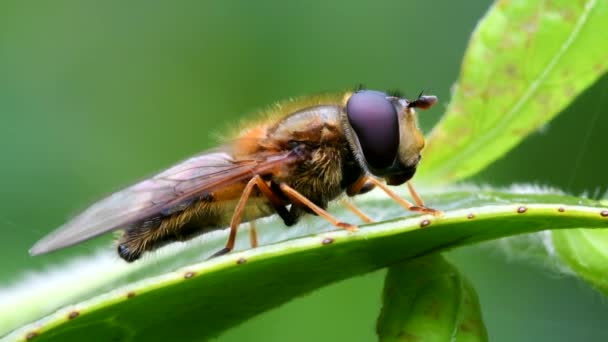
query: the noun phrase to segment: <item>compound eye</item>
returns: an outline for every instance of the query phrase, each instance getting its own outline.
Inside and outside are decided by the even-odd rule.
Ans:
[[[347,117],[358,138],[364,156],[369,165],[373,168],[379,170],[391,167],[397,155],[399,143],[399,122],[397,112],[394,105],[387,99],[384,93],[373,91],[361,91],[352,95],[346,106]]]

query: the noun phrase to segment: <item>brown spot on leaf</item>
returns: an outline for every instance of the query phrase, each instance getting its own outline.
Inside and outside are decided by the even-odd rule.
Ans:
[[[29,340],[31,340],[37,336],[38,336],[38,333],[36,332],[30,332],[26,335],[26,339]]]
[[[333,243],[334,241],[334,239],[332,238],[328,238],[330,237],[323,239],[322,243],[323,245],[327,245]]]
[[[247,260],[246,259],[241,257],[242,258],[240,258],[235,262],[238,264],[243,264],[247,262]]]
[[[441,314],[442,308],[441,303],[435,300],[427,307],[428,308],[424,311],[435,320],[439,320]]]
[[[464,126],[466,127],[460,127],[454,131],[453,135],[457,138],[467,137],[471,136],[472,132],[470,127],[468,126]]]
[[[516,65],[511,63],[506,66],[505,71],[508,76],[513,78],[517,78],[518,76],[518,69]]]
[[[560,207],[556,210],[559,210],[557,211],[561,213],[565,212],[565,208],[561,207]]]
[[[535,96],[535,99],[540,105],[544,107],[548,106],[551,102],[551,97],[545,94],[537,94],[539,95]]]
[[[127,293],[127,298],[131,298],[135,297],[136,293],[132,291],[131,291]]]
[[[465,321],[460,324],[459,329],[464,332],[470,332],[468,333],[474,332],[479,330],[480,322],[474,319],[470,319]]]
[[[510,6],[511,1],[512,0],[500,0],[497,2],[497,6],[500,8],[506,8],[509,4]]]
[[[385,287],[384,292],[385,290],[386,296],[390,298],[390,297],[394,296],[396,289],[397,288],[393,285],[392,285]]]
[[[477,91],[478,85],[476,84],[466,83],[462,83],[464,84],[461,84],[460,88],[463,94],[468,97],[469,96],[471,96],[472,97],[477,95]]]
[[[524,31],[531,34],[534,34],[538,29],[539,23],[538,25],[538,20],[535,16],[528,21],[529,22],[524,22],[521,28]]]
[[[608,210],[604,210],[599,214],[603,217],[608,217]]]
[[[81,314],[77,311],[71,311],[68,316],[68,320],[69,318],[70,320],[75,318],[79,316]]]
[[[530,128],[530,127],[526,128],[520,128],[512,129],[511,132],[514,136],[520,137],[524,137],[528,136],[534,127]]]
[[[517,213],[522,214],[526,212],[527,210],[527,208],[523,206],[521,206],[517,209]]]
[[[189,279],[193,277],[196,274],[193,272],[187,272],[184,274],[184,278],[187,279]]]
[[[422,338],[418,336],[411,334],[405,331],[400,331],[397,336],[397,337],[399,341],[414,342],[418,342],[422,341]]]
[[[577,13],[571,10],[562,10],[560,13],[562,18],[566,21],[573,24],[576,22],[578,15],[577,17]]]
[[[474,219],[475,217],[476,216],[472,213],[469,213],[467,216],[468,219]]]
[[[564,94],[566,97],[570,97],[574,98],[577,94],[577,89],[573,86],[571,84],[567,84],[563,89]]]
[[[430,225],[431,221],[427,219],[424,220],[420,222],[420,227],[422,228],[426,227]]]

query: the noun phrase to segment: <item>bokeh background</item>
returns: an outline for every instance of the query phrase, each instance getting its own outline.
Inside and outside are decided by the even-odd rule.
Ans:
[[[108,237],[51,255],[33,258],[26,252],[34,242],[95,199],[213,145],[215,135],[257,109],[289,97],[351,88],[360,83],[375,89],[400,89],[412,98],[422,90],[440,96],[440,105],[420,116],[421,125],[427,133],[445,109],[469,35],[492,1],[305,1],[75,1],[32,2],[5,0],[0,5],[0,288],[17,282],[25,273],[38,271],[110,242]],[[563,277],[489,246],[460,248],[449,255],[477,287],[491,341],[608,341],[608,302],[580,281]],[[608,185],[606,156],[608,116],[602,114],[607,106],[608,78],[602,78],[559,117],[471,181],[483,184],[531,183],[558,187],[571,193],[603,196]],[[261,315],[224,334],[217,341],[335,341],[373,341],[384,271],[338,283]]]

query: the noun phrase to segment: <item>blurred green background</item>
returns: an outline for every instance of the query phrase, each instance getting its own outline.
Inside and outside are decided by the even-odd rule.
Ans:
[[[30,2],[6,0],[0,4],[0,228],[0,288],[16,283],[24,275],[109,244],[110,236],[51,255],[32,258],[26,252],[35,241],[99,197],[214,145],[214,135],[257,109],[289,97],[351,88],[360,83],[375,89],[400,89],[412,98],[422,90],[439,96],[441,105],[420,115],[423,129],[428,132],[443,112],[470,34],[491,1],[332,1],[287,2],[283,1],[78,1]],[[450,256],[477,287],[491,341],[608,341],[608,303],[580,281],[562,277],[525,262],[511,260],[492,246],[474,246],[451,252]],[[559,117],[472,181],[483,184],[505,185],[527,182],[558,187],[574,194],[603,195],[608,187],[606,154],[608,117],[602,114],[607,105],[608,77],[602,78]],[[378,313],[384,270],[334,285],[259,316],[220,337],[217,341],[294,341],[374,341],[374,323]]]

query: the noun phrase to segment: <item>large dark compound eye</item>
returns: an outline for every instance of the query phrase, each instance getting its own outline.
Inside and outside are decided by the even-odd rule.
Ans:
[[[379,170],[390,167],[393,163],[397,155],[399,142],[399,125],[397,112],[393,104],[387,99],[384,93],[373,91],[359,91],[351,96],[346,106],[347,115],[349,122],[356,134],[366,160],[371,167]]]

